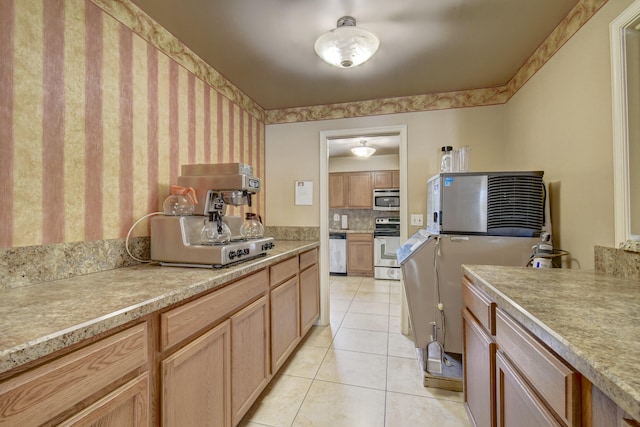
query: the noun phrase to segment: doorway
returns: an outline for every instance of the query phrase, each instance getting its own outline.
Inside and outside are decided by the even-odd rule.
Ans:
[[[328,192],[329,160],[332,141],[356,140],[393,135],[397,136],[398,140],[399,167],[400,173],[400,210],[399,215],[401,219],[400,240],[404,242],[407,238],[407,204],[407,125],[395,125],[379,127],[325,131],[320,131],[320,241],[321,245],[320,262],[323,267],[320,272],[320,288],[321,310],[320,325],[329,325],[330,314],[329,239],[329,196]],[[401,327],[403,332],[408,330],[404,305],[402,303],[401,316]],[[401,298],[404,302],[404,294]]]

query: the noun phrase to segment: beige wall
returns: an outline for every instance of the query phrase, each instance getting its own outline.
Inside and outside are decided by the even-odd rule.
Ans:
[[[319,131],[402,125],[408,125],[408,213],[426,213],[426,180],[438,171],[440,160],[440,147],[444,145],[458,147],[469,144],[472,148],[471,171],[499,169],[502,163],[503,106],[492,106],[413,113],[289,124],[267,125],[265,133],[266,143],[266,180],[269,184],[266,208],[270,226],[319,226],[320,211],[318,194],[320,146]],[[294,206],[293,181],[307,179],[314,181],[314,206]]]
[[[399,169],[400,160],[399,155],[395,154],[396,155],[382,155],[374,156],[364,159],[354,158],[354,156],[346,157],[340,157],[330,158],[328,166],[329,172],[343,172],[360,171],[383,170],[395,170]]]
[[[614,246],[613,203],[613,170],[610,55],[608,24],[632,2],[628,0],[611,0],[577,33],[565,45],[508,103],[505,112],[505,152],[508,163],[519,169],[541,169],[545,171],[545,178],[551,185],[552,214],[555,246],[572,252],[572,268],[593,269],[594,245]]]
[[[593,269],[593,245],[613,246],[614,240],[613,230],[611,92],[608,25],[632,0],[611,0],[505,105],[347,119],[266,126],[266,180],[270,183],[266,207],[270,225],[319,225],[318,187],[319,171],[319,131],[406,124],[408,128],[408,214],[425,212],[426,205],[425,185],[427,178],[438,171],[440,145],[471,146],[471,170],[544,170],[546,180],[552,183],[552,218],[555,223],[554,241],[558,247],[570,251],[574,259],[570,267]],[[316,185],[313,207],[293,207],[293,179],[313,179]]]

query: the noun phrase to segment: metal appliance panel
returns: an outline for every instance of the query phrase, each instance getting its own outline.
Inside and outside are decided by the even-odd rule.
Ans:
[[[398,267],[397,256],[397,249],[399,248],[400,240],[399,236],[378,236],[374,238],[374,267]]]
[[[442,324],[436,305],[436,268],[440,286],[440,301],[444,306],[446,328],[445,351],[455,353],[462,353],[462,321],[461,316],[462,304],[462,264],[479,264],[513,266],[525,266],[531,254],[531,248],[540,240],[535,238],[517,237],[458,235],[431,235],[424,230],[420,230],[398,249],[398,257],[400,262],[414,341],[417,348],[424,348],[431,341],[432,322],[436,322],[439,329],[438,338],[443,339]]]
[[[342,275],[346,275],[347,271],[346,260],[347,255],[346,240],[346,233],[331,233],[329,240],[329,268],[330,274]]]
[[[480,233],[486,233],[487,229],[487,185],[488,179],[487,175],[443,175],[441,181],[441,233],[455,233],[459,232]]]

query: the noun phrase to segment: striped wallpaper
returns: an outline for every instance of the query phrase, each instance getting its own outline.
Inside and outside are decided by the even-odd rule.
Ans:
[[[125,237],[134,220],[160,208],[171,184],[175,183],[182,164],[197,163],[240,162],[252,165],[256,176],[264,177],[264,120],[211,86],[88,0],[0,0],[0,247],[9,247]],[[263,190],[251,209],[265,217]],[[147,229],[141,225],[134,235],[148,235]],[[229,214],[243,214],[246,209],[230,209]]]

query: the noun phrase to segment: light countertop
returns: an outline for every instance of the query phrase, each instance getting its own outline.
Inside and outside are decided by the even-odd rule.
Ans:
[[[161,267],[157,264],[148,264],[112,270],[0,291],[0,373],[4,372],[159,310],[201,293],[215,288],[277,262],[319,246],[317,241],[277,241],[273,249],[265,256],[226,268],[216,269]]]
[[[636,419],[640,421],[640,282],[620,279],[590,271],[566,269],[539,269],[512,267],[465,265],[463,269],[466,275],[497,302],[498,306],[518,321],[583,375],[624,410]]]

